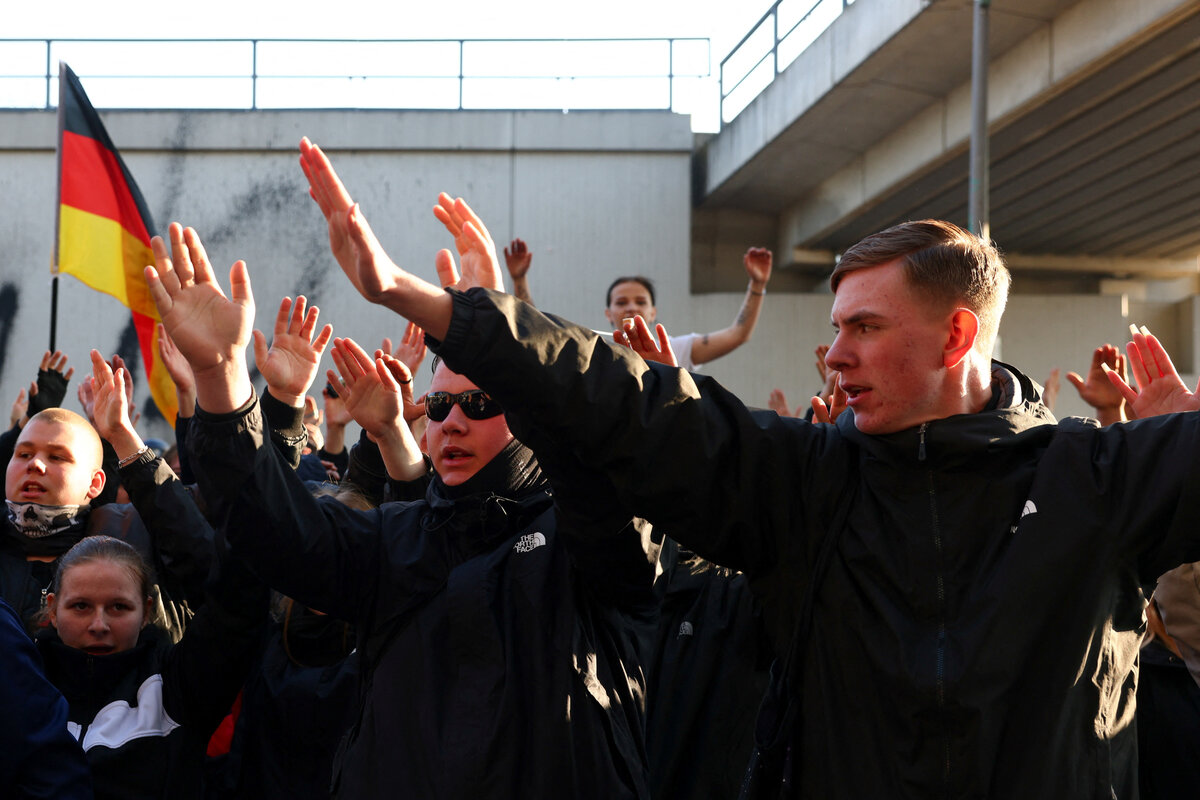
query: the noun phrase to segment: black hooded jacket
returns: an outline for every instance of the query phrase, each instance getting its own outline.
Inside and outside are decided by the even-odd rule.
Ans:
[[[787,653],[817,555],[842,504],[851,504],[818,593],[801,664],[779,675],[781,703],[801,701],[796,724],[779,735],[779,747],[794,754],[788,783],[766,788],[762,796],[826,797],[1001,797],[1100,798],[1136,796],[1134,695],[1137,648],[1144,626],[1142,589],[1179,562],[1200,560],[1200,415],[1171,415],[1102,429],[1081,421],[1055,422],[1028,378],[996,364],[997,407],[882,436],[861,434],[848,411],[832,427],[750,410],[712,379],[646,363],[587,331],[542,314],[512,298],[478,289],[454,295],[454,316],[439,355],[509,409],[512,430],[527,441],[548,439],[600,472],[624,509],[662,527],[708,560],[745,572],[763,603],[764,622],[780,653]]]
[[[374,511],[355,511],[329,498],[313,498],[271,448],[255,401],[234,413],[215,417],[199,410],[191,432],[194,463],[203,490],[233,546],[270,585],[300,602],[354,623],[360,637],[361,711],[335,769],[335,792],[342,797],[512,798],[523,797],[638,798],[647,796],[642,730],[644,685],[628,619],[653,607],[653,568],[628,517],[615,519],[603,491],[567,500],[552,493],[538,463],[524,446],[510,447],[471,479],[471,486],[448,488],[434,479],[423,502],[386,503]]]

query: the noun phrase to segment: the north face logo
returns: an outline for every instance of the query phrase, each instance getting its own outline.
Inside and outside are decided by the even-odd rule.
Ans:
[[[685,636],[692,636],[694,633],[694,629],[691,623],[687,621],[683,621],[680,626],[678,631],[677,638],[681,638]]]
[[[529,552],[546,544],[546,539],[544,534],[540,532],[522,535],[514,544],[513,548],[514,552],[521,553]]]
[[[1023,508],[1020,518],[1024,518],[1025,516],[1037,513],[1037,508],[1032,500],[1027,500]],[[1010,532],[1015,534],[1017,530],[1018,525],[1014,525],[1010,527]]]

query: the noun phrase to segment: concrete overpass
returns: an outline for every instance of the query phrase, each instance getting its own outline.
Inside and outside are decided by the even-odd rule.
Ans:
[[[992,0],[990,37],[991,235],[1009,255],[1019,290],[1101,292],[1103,279],[1172,279],[1196,276],[1200,238],[1200,4],[1192,0]],[[695,159],[698,223],[725,230],[711,239],[715,249],[737,249],[742,231],[769,231],[800,272],[827,272],[835,254],[864,235],[905,219],[939,217],[967,225],[972,3],[967,0],[857,0],[728,126],[699,149]],[[702,255],[693,268],[700,285],[722,286]]]

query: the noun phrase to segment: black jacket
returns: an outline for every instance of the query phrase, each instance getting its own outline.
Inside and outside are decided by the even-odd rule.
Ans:
[[[660,557],[661,574],[655,584],[662,602],[652,644],[643,648],[647,662],[647,747],[652,793],[659,800],[681,800],[736,797],[753,748],[756,712],[767,684],[768,668],[773,657],[747,576],[705,561],[668,538],[663,541]]]
[[[68,707],[60,691],[46,679],[41,658],[17,616],[8,604],[0,599],[0,708],[0,783],[4,797],[19,800],[90,800],[93,796],[91,775],[83,751],[67,729]]]
[[[198,410],[191,434],[194,465],[204,491],[233,545],[273,587],[306,605],[356,623],[364,682],[360,720],[350,735],[334,781],[339,797],[505,798],[558,796],[612,798],[647,797],[641,730],[643,681],[627,619],[652,607],[652,567],[628,518],[613,519],[605,493],[559,503],[542,481],[514,498],[485,494],[451,500],[435,480],[423,502],[388,503],[371,512],[355,511],[329,498],[314,499],[270,445],[255,401],[236,413],[215,417]]]
[[[333,758],[341,739],[356,719],[359,680],[359,658],[352,626],[328,616],[320,616],[288,600],[282,619],[270,624],[258,659],[245,686],[230,749],[219,765],[210,763],[212,796],[247,799],[284,798],[291,800],[328,800]]]
[[[854,502],[816,600],[811,637],[782,699],[803,701],[798,724],[781,738],[795,756],[788,795],[822,797],[1132,797],[1136,792],[1133,708],[1137,646],[1144,626],[1142,587],[1179,562],[1198,560],[1200,415],[1173,415],[1102,429],[1084,423],[1056,424],[1031,381],[1000,365],[998,385],[1007,388],[996,409],[943,419],[888,436],[862,435],[847,412],[834,427],[752,411],[709,378],[644,362],[584,330],[542,315],[511,297],[477,290],[454,296],[454,315],[440,355],[505,406],[517,436],[551,439],[600,471],[626,510],[652,521],[710,560],[746,572],[763,601],[764,621],[780,652],[786,654],[817,553],[842,502]]]

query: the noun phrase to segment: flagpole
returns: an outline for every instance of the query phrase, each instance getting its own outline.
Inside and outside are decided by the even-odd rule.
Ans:
[[[62,153],[63,133],[65,129],[64,100],[66,63],[60,60],[59,87],[59,99],[57,111],[57,124],[58,130],[56,150],[57,174],[56,188],[55,231],[52,253],[52,265],[49,351],[56,352],[56,336],[58,304],[58,248],[61,218],[62,164]]]

